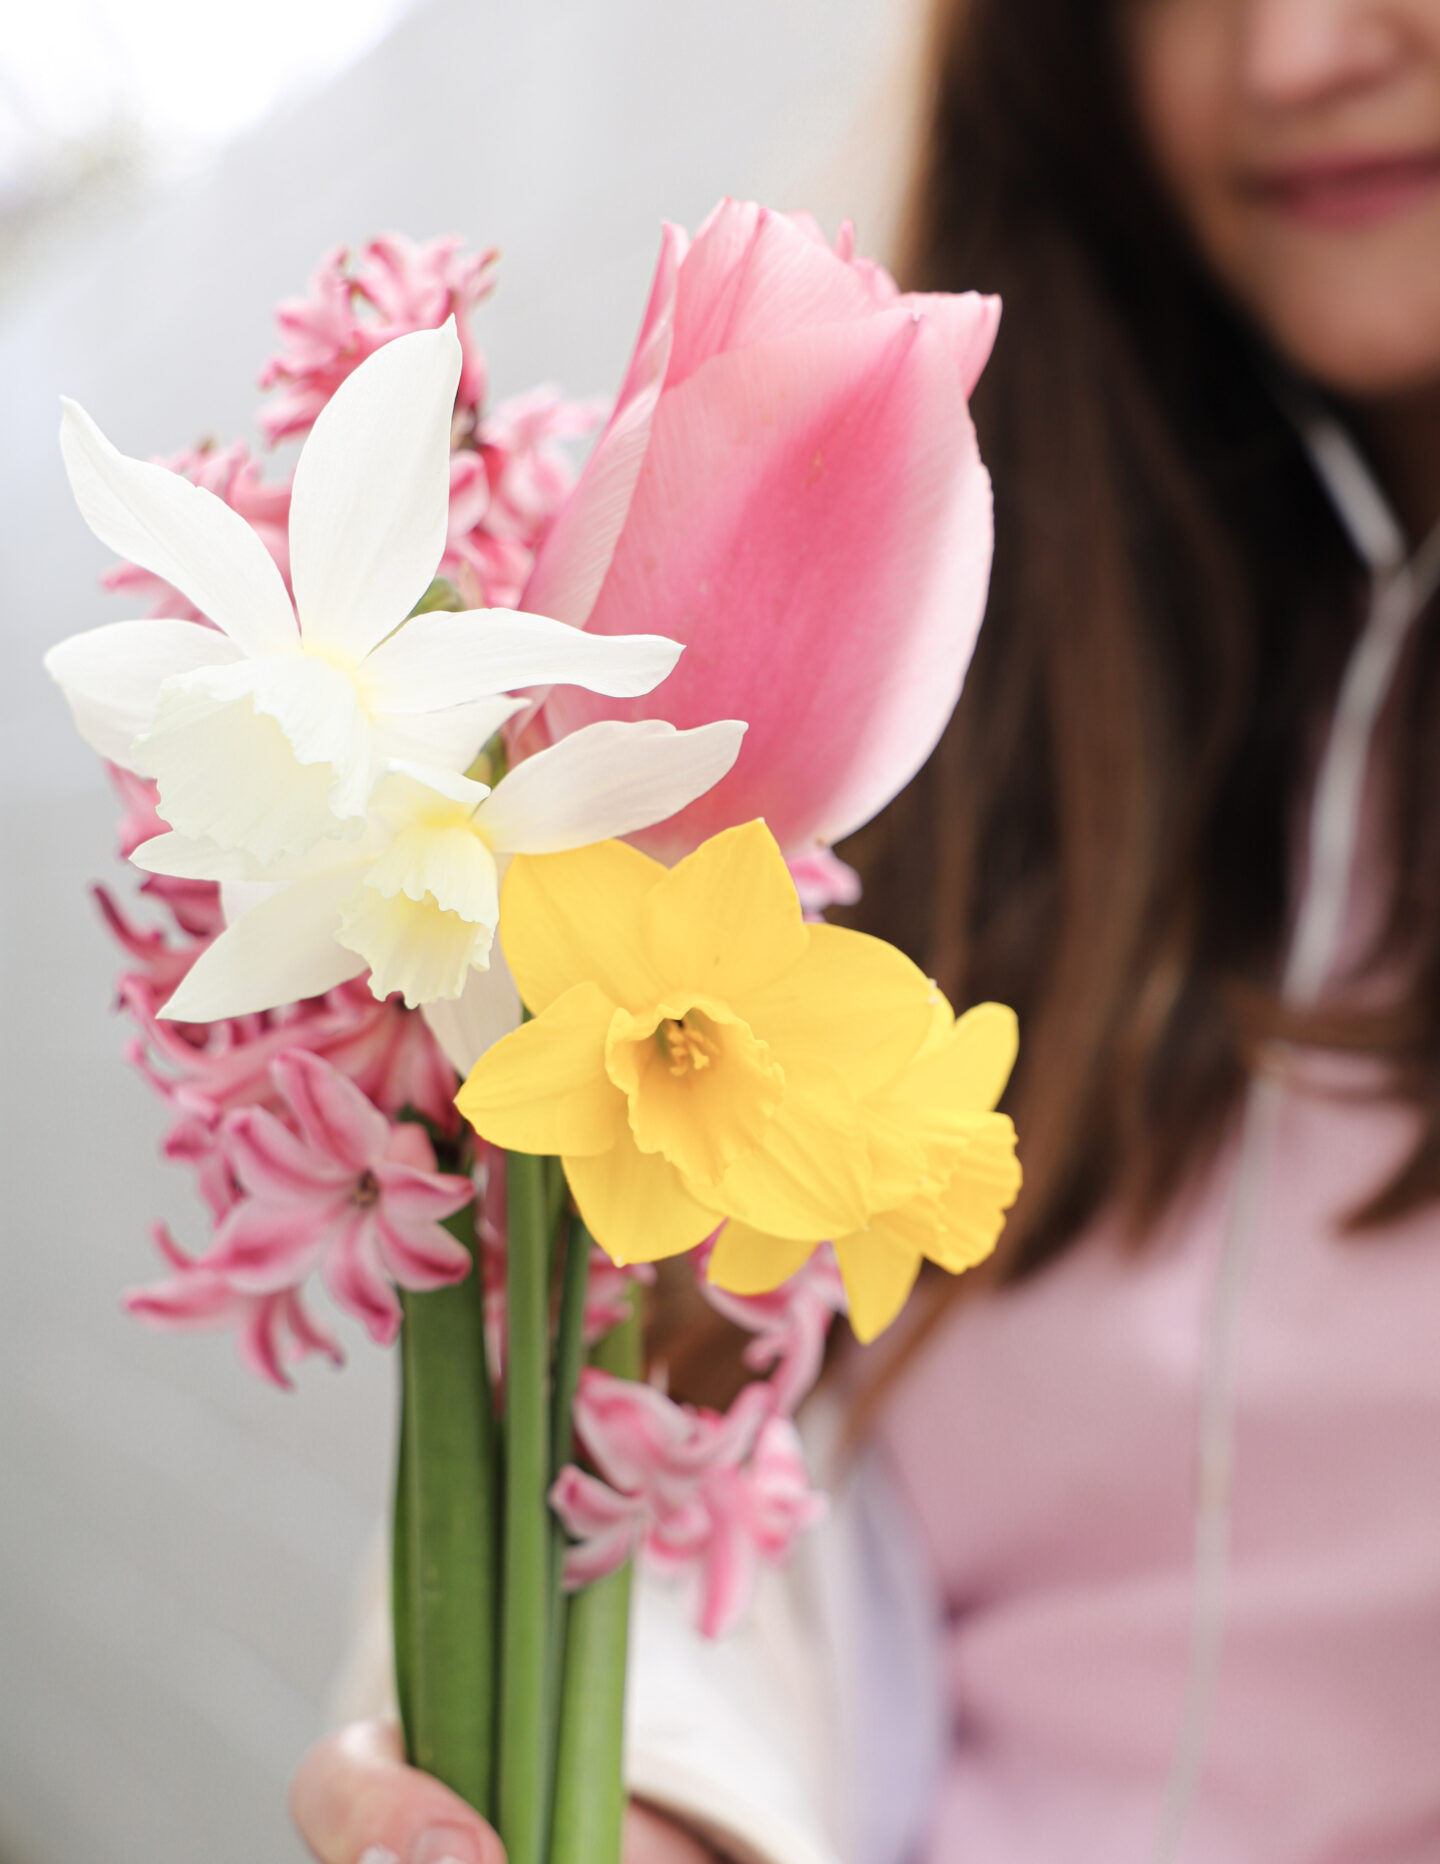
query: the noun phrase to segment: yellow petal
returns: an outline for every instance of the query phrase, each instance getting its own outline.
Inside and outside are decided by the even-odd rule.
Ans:
[[[560,854],[514,857],[501,894],[501,936],[505,954],[525,1005],[537,1014],[582,980],[597,983],[613,1003],[638,1012],[664,994],[662,982],[645,958],[641,934],[641,905],[647,893],[667,874],[665,868],[622,842],[607,842]]]
[[[862,1121],[857,1107],[836,1072],[822,1064],[798,1061],[785,1063],[786,1092],[767,1129],[763,1148],[741,1159],[727,1171],[715,1191],[715,1201],[730,1217],[769,1233],[794,1239],[819,1241],[862,1225],[868,1213],[871,1177]]]
[[[797,963],[764,986],[741,994],[734,1005],[783,1062],[793,1052],[833,1064],[855,1094],[865,1095],[896,1076],[922,1048],[943,999],[933,984],[900,950],[868,935],[829,925],[810,926],[808,949]]]
[[[895,1117],[886,1102],[870,1102],[862,1108],[871,1173],[871,1184],[867,1207],[873,1212],[891,1209],[906,1202],[936,1180],[936,1166],[932,1163],[933,1145],[928,1147],[910,1129],[913,1122]],[[942,1148],[941,1157],[948,1163],[953,1148]]]
[[[835,1239],[835,1249],[848,1300],[850,1325],[860,1343],[869,1343],[888,1327],[902,1309],[916,1280],[922,1257],[905,1236],[903,1227],[887,1216],[875,1219],[867,1231]]]
[[[563,1155],[565,1173],[583,1221],[593,1237],[618,1265],[660,1260],[693,1248],[715,1229],[718,1217],[690,1196],[676,1170],[658,1155],[641,1154],[625,1128],[610,1149],[595,1156]]]
[[[583,983],[568,991],[536,1019],[505,1036],[483,1054],[456,1098],[459,1109],[479,1135],[507,1149],[534,1154],[597,1154],[608,1150],[625,1130],[625,1100],[605,1074],[603,1050],[614,1007],[594,983]]]
[[[953,1170],[936,1201],[943,1223],[925,1246],[925,1254],[951,1273],[960,1273],[991,1255],[1021,1185],[1022,1172],[1015,1150],[1015,1130],[1007,1115],[985,1115],[969,1142],[958,1148]]]
[[[1018,1022],[1012,1009],[997,1003],[985,1003],[972,1008],[955,1022],[952,1029],[918,1058],[896,1089],[896,1100],[919,1116],[921,1128],[927,1127],[926,1113],[942,1115],[942,1123],[933,1130],[949,1130],[943,1123],[943,1115],[988,1113],[996,1105],[1008,1081],[1018,1050]]]
[[[802,1268],[817,1246],[813,1241],[780,1238],[760,1232],[743,1223],[729,1222],[719,1236],[708,1265],[707,1279],[716,1286],[737,1295],[758,1295],[778,1287]]]
[[[645,897],[642,913],[646,949],[652,962],[670,984],[728,1002],[775,979],[806,953],[808,937],[795,887],[776,842],[762,821],[756,821],[716,834],[669,872]]]
[[[661,1154],[689,1180],[713,1188],[728,1167],[764,1143],[771,1118],[785,1096],[784,1077],[765,1046],[725,1006],[704,998],[698,1004],[687,996],[669,999],[640,1017],[617,1009],[606,1044],[606,1065],[611,1080],[627,1097],[630,1129],[641,1152]]]

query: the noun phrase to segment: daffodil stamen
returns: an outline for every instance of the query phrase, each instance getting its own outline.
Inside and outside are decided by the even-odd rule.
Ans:
[[[714,1035],[706,1030],[701,1013],[692,1010],[685,1018],[664,1020],[656,1030],[655,1040],[666,1058],[670,1075],[678,1079],[708,1069],[719,1055],[719,1045]]]

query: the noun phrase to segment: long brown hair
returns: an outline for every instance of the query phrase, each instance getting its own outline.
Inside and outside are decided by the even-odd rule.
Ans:
[[[1269,1027],[1288,909],[1296,813],[1363,600],[1363,578],[1265,377],[1272,364],[1198,264],[1153,181],[1130,116],[1113,35],[1114,0],[948,0],[937,16],[926,144],[912,204],[903,283],[914,288],[998,290],[1006,300],[1000,340],[975,397],[974,415],[996,490],[996,557],[988,615],[960,707],[942,743],[914,785],[848,847],[867,885],[853,921],[907,948],[960,1004],[998,997],[1019,1010],[1023,1054],[1011,1094],[1028,1181],[999,1269],[1013,1280],[1056,1256],[1102,1203],[1119,1202],[1140,1235],[1224,1133],[1244,1084],[1249,1044]],[[1387,725],[1398,876],[1383,953],[1412,979],[1409,1000],[1387,1019],[1331,1018],[1327,1038],[1386,1052],[1426,1121],[1414,1158],[1356,1221],[1386,1219],[1440,1193],[1440,737],[1434,726],[1440,652],[1426,629]]]

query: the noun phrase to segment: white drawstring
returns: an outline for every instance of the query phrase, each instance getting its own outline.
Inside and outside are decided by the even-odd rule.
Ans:
[[[1304,886],[1282,975],[1282,999],[1301,1006],[1315,1002],[1334,962],[1352,886],[1364,787],[1374,732],[1412,625],[1440,584],[1440,524],[1407,563],[1402,532],[1366,463],[1338,422],[1307,410],[1295,416],[1312,463],[1371,578],[1372,592],[1366,623],[1347,663],[1311,802]],[[1217,1265],[1207,1327],[1198,1426],[1190,1650],[1179,1724],[1151,1864],[1177,1864],[1197,1803],[1223,1648],[1235,1465],[1235,1379],[1244,1299],[1259,1237],[1264,1195],[1284,1086],[1278,1074],[1259,1072],[1245,1097],[1231,1206]]]

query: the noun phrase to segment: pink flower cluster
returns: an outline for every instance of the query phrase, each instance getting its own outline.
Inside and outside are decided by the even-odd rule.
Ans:
[[[306,1313],[303,1286],[318,1271],[337,1306],[359,1319],[376,1342],[392,1343],[402,1318],[395,1288],[426,1290],[462,1280],[471,1267],[470,1253],[442,1224],[472,1201],[470,1178],[436,1171],[434,1150],[424,1128],[411,1121],[391,1123],[347,1076],[316,1054],[286,1047],[271,1061],[267,1074],[279,1111],[258,1103],[232,1108],[210,1123],[202,1117],[195,1136],[212,1167],[205,1186],[217,1221],[213,1247],[197,1260],[185,1256],[161,1227],[156,1238],[174,1273],[169,1280],[128,1296],[130,1312],[171,1327],[237,1325],[246,1362],[280,1384],[288,1384],[279,1337],[287,1329],[295,1349],[340,1357],[337,1345]]]
[[[652,1386],[621,1380],[592,1368],[582,1373],[575,1409],[576,1435],[598,1474],[568,1465],[551,1489],[551,1505],[576,1543],[565,1558],[565,1584],[576,1589],[616,1569],[642,1544],[653,1567],[663,1572],[691,1571],[699,1583],[698,1625],[704,1635],[718,1638],[738,1620],[751,1598],[760,1567],[784,1560],[797,1536],[820,1517],[825,1503],[809,1487],[797,1434],[789,1420],[778,1415],[766,1385],[750,1385],[724,1415],[675,1403]]]
[[[721,1313],[755,1335],[744,1355],[747,1366],[770,1376],[746,1386],[725,1414],[676,1402],[655,1387],[623,1381],[592,1369],[583,1373],[575,1408],[575,1434],[594,1472],[568,1465],[552,1487],[550,1503],[575,1543],[565,1559],[565,1582],[573,1589],[613,1571],[641,1546],[657,1571],[692,1573],[698,1586],[698,1623],[705,1636],[722,1636],[746,1610],[762,1565],[783,1563],[796,1538],[823,1513],[823,1498],[811,1490],[791,1416],[820,1373],[828,1330],[845,1303],[839,1271],[829,1252],[820,1252],[789,1282],[764,1297],[736,1297],[714,1289],[703,1280],[708,1251],[700,1251],[695,1262],[706,1296]]]
[[[308,297],[282,301],[275,314],[284,347],[263,366],[260,387],[281,390],[259,417],[259,425],[271,443],[307,432],[342,382],[373,353],[395,337],[422,329],[438,328],[453,314],[464,357],[457,401],[460,410],[474,411],[486,398],[486,364],[469,328],[469,315],[494,288],[495,250],[467,256],[460,240],[450,237],[419,244],[397,234],[371,240],[353,264],[347,249],[339,246],[326,254],[312,276]]]

